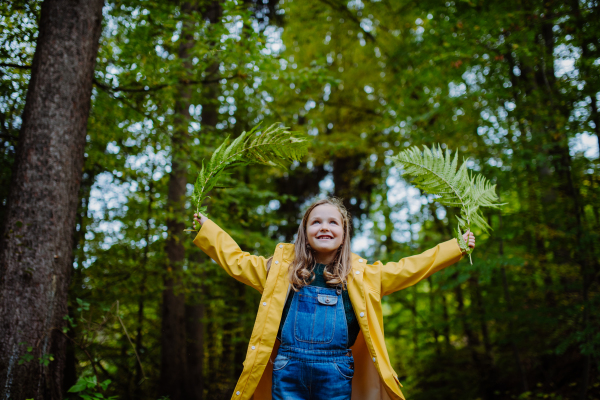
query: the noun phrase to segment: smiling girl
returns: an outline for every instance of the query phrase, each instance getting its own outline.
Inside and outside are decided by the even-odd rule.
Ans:
[[[299,227],[295,244],[279,243],[270,259],[243,252],[230,236],[203,215],[194,213],[194,228],[198,222],[201,228],[194,242],[232,277],[258,290],[262,295],[243,370],[231,399],[280,400],[375,400],[404,399],[397,375],[392,368],[385,345],[381,301],[382,296],[401,290],[460,260],[462,255],[456,239],[449,240],[421,254],[384,264],[379,261],[370,264],[350,250],[350,216],[339,199],[329,198],[313,203],[305,213]],[[468,231],[463,237],[471,248],[475,248],[475,237]]]

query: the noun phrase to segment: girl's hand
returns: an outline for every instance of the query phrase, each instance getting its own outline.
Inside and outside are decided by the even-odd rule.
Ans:
[[[200,228],[203,224],[203,223],[207,221],[208,219],[207,217],[200,213],[194,213],[193,219],[193,228],[196,229],[196,223],[198,223]]]
[[[475,247],[475,237],[473,233],[468,230],[467,231],[464,235],[463,233],[463,238],[464,240],[471,249],[474,249]]]

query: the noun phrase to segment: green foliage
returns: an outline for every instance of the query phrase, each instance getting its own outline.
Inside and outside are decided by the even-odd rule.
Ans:
[[[355,235],[368,243],[357,252],[370,260],[393,261],[424,251],[451,237],[461,208],[439,204],[409,186],[387,158],[402,148],[440,143],[469,155],[469,166],[494,182],[506,207],[485,212],[486,221],[494,230],[478,232],[478,263],[451,266],[415,286],[382,299],[389,356],[409,398],[416,400],[507,398],[580,398],[587,355],[592,359],[587,399],[600,399],[598,365],[600,342],[598,263],[600,256],[600,164],[596,153],[599,118],[596,105],[600,84],[598,8],[582,2],[414,2],[385,0],[354,2],[243,2],[223,1],[223,20],[209,23],[200,10],[190,26],[178,2],[106,1],[88,128],[85,163],[77,221],[75,261],[65,332],[72,340],[77,377],[97,373],[113,380],[104,396],[157,399],[161,365],[161,295],[164,290],[166,219],[187,217],[197,206],[190,201],[184,210],[167,208],[171,139],[178,124],[179,85],[186,84],[190,98],[188,135],[183,139],[191,170],[198,171],[227,135],[233,139],[260,123],[265,127],[279,120],[293,131],[310,132],[312,146],[304,161],[285,170],[253,165],[235,169],[216,186],[232,186],[231,190],[213,190],[206,200],[212,217],[233,236],[241,248],[254,254],[269,256],[276,242],[293,241],[302,207],[318,195],[334,194],[344,198],[353,216]],[[205,400],[230,395],[242,365],[260,296],[232,279],[187,240],[182,270],[168,274],[182,279],[175,292],[185,295],[187,305],[204,306],[204,364]],[[1,67],[0,224],[5,206],[30,69]],[[2,63],[30,66],[37,37],[36,21],[41,1],[2,2]],[[120,300],[120,315],[144,367],[145,381],[138,368],[135,354],[116,315],[102,315]],[[191,27],[194,41],[189,60],[178,58],[186,25]],[[208,70],[218,64],[217,76]]]
[[[48,366],[52,360],[53,362],[54,360],[54,358],[52,354],[43,354],[39,359],[39,363],[45,366]]]
[[[26,351],[27,351],[25,354],[21,355],[18,361],[18,364],[21,365],[29,362],[33,360],[34,358],[33,354],[31,354],[33,350],[33,346],[27,346]],[[28,343],[22,342],[18,344],[22,346],[24,345],[28,345],[26,344]]]
[[[444,153],[439,145],[430,149],[425,145],[422,153],[416,146],[401,152],[395,156],[389,157],[398,167],[403,168],[406,174],[413,177],[412,183],[421,190],[436,196],[436,201],[446,206],[459,207],[461,211],[460,216],[455,216],[458,220],[457,233],[456,237],[462,250],[470,255],[473,250],[468,247],[462,236],[462,232],[474,227],[487,231],[491,228],[483,216],[480,208],[485,207],[497,208],[502,204],[496,203],[498,199],[495,190],[495,185],[491,184],[486,178],[479,174],[469,173],[464,161],[458,170],[458,151],[452,159],[449,149]]]
[[[117,396],[106,397],[98,390],[106,391],[112,380],[108,379],[99,383],[95,375],[91,377],[80,377],[75,385],[72,386],[68,391],[68,393],[77,393],[81,399],[86,400],[95,400],[99,399],[112,400],[117,399]]]
[[[284,127],[273,125],[261,132],[258,125],[248,132],[244,132],[229,145],[228,136],[223,143],[216,149],[207,165],[203,162],[194,187],[193,198],[198,213],[206,213],[206,208],[202,204],[210,190],[214,188],[223,171],[228,168],[244,166],[251,164],[260,164],[285,168],[288,162],[298,161],[306,154],[308,143],[307,138],[299,134],[292,134]]]
[[[18,365],[20,365],[31,362],[35,358],[33,354],[34,350],[34,346],[28,346],[26,342],[20,342],[19,345],[22,346],[26,346],[26,353],[20,356],[18,361]],[[42,354],[38,359],[39,363],[44,366],[48,366],[51,361],[54,361],[54,357],[53,354]]]

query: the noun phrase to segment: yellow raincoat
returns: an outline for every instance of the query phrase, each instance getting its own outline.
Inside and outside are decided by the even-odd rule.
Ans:
[[[361,331],[352,349],[355,362],[355,372],[352,383],[352,400],[379,400],[404,399],[398,378],[391,365],[385,344],[381,300],[384,296],[413,285],[434,273],[460,260],[462,255],[456,239],[452,239],[420,254],[385,264],[378,261],[372,264],[352,253],[352,270],[348,280],[348,291]],[[244,363],[244,367],[231,398],[239,400],[271,400],[272,361],[277,354],[278,346],[276,338],[285,302],[290,288],[288,267],[294,257],[294,245],[281,243],[276,246],[269,272],[267,272],[267,259],[242,251],[232,238],[212,221],[208,220],[202,226],[193,242],[223,268],[229,275],[259,291],[262,295]]]

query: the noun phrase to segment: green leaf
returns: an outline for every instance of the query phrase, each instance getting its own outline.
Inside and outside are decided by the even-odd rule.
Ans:
[[[458,168],[458,155],[456,151],[453,158],[448,148],[444,153],[439,145],[430,149],[425,145],[422,152],[415,146],[401,152],[395,156],[387,157],[392,161],[408,175],[413,177],[412,182],[416,187],[430,194],[437,196],[436,201],[443,205],[460,208],[461,213],[458,217],[457,238],[459,245],[463,251],[470,255],[472,251],[462,237],[462,230],[468,230],[474,227],[487,231],[491,228],[481,213],[481,207],[490,207],[497,208],[503,204],[497,203],[498,198],[495,192],[495,187],[483,175],[469,173],[465,162]]]
[[[80,392],[87,389],[87,384],[81,377],[76,384],[71,387],[68,391],[70,393],[75,393]]]
[[[194,186],[193,199],[198,213],[206,214],[206,208],[202,204],[207,198],[207,193],[214,187],[226,168],[237,167],[252,164],[260,164],[285,168],[287,163],[300,160],[307,153],[308,138],[298,134],[293,134],[286,128],[274,124],[261,132],[258,125],[251,130],[243,133],[228,145],[229,137],[215,150],[207,164],[203,159],[202,165]]]
[[[108,386],[109,386],[112,381],[109,379],[106,380],[100,383],[100,387],[101,386],[103,390],[106,390]]]

